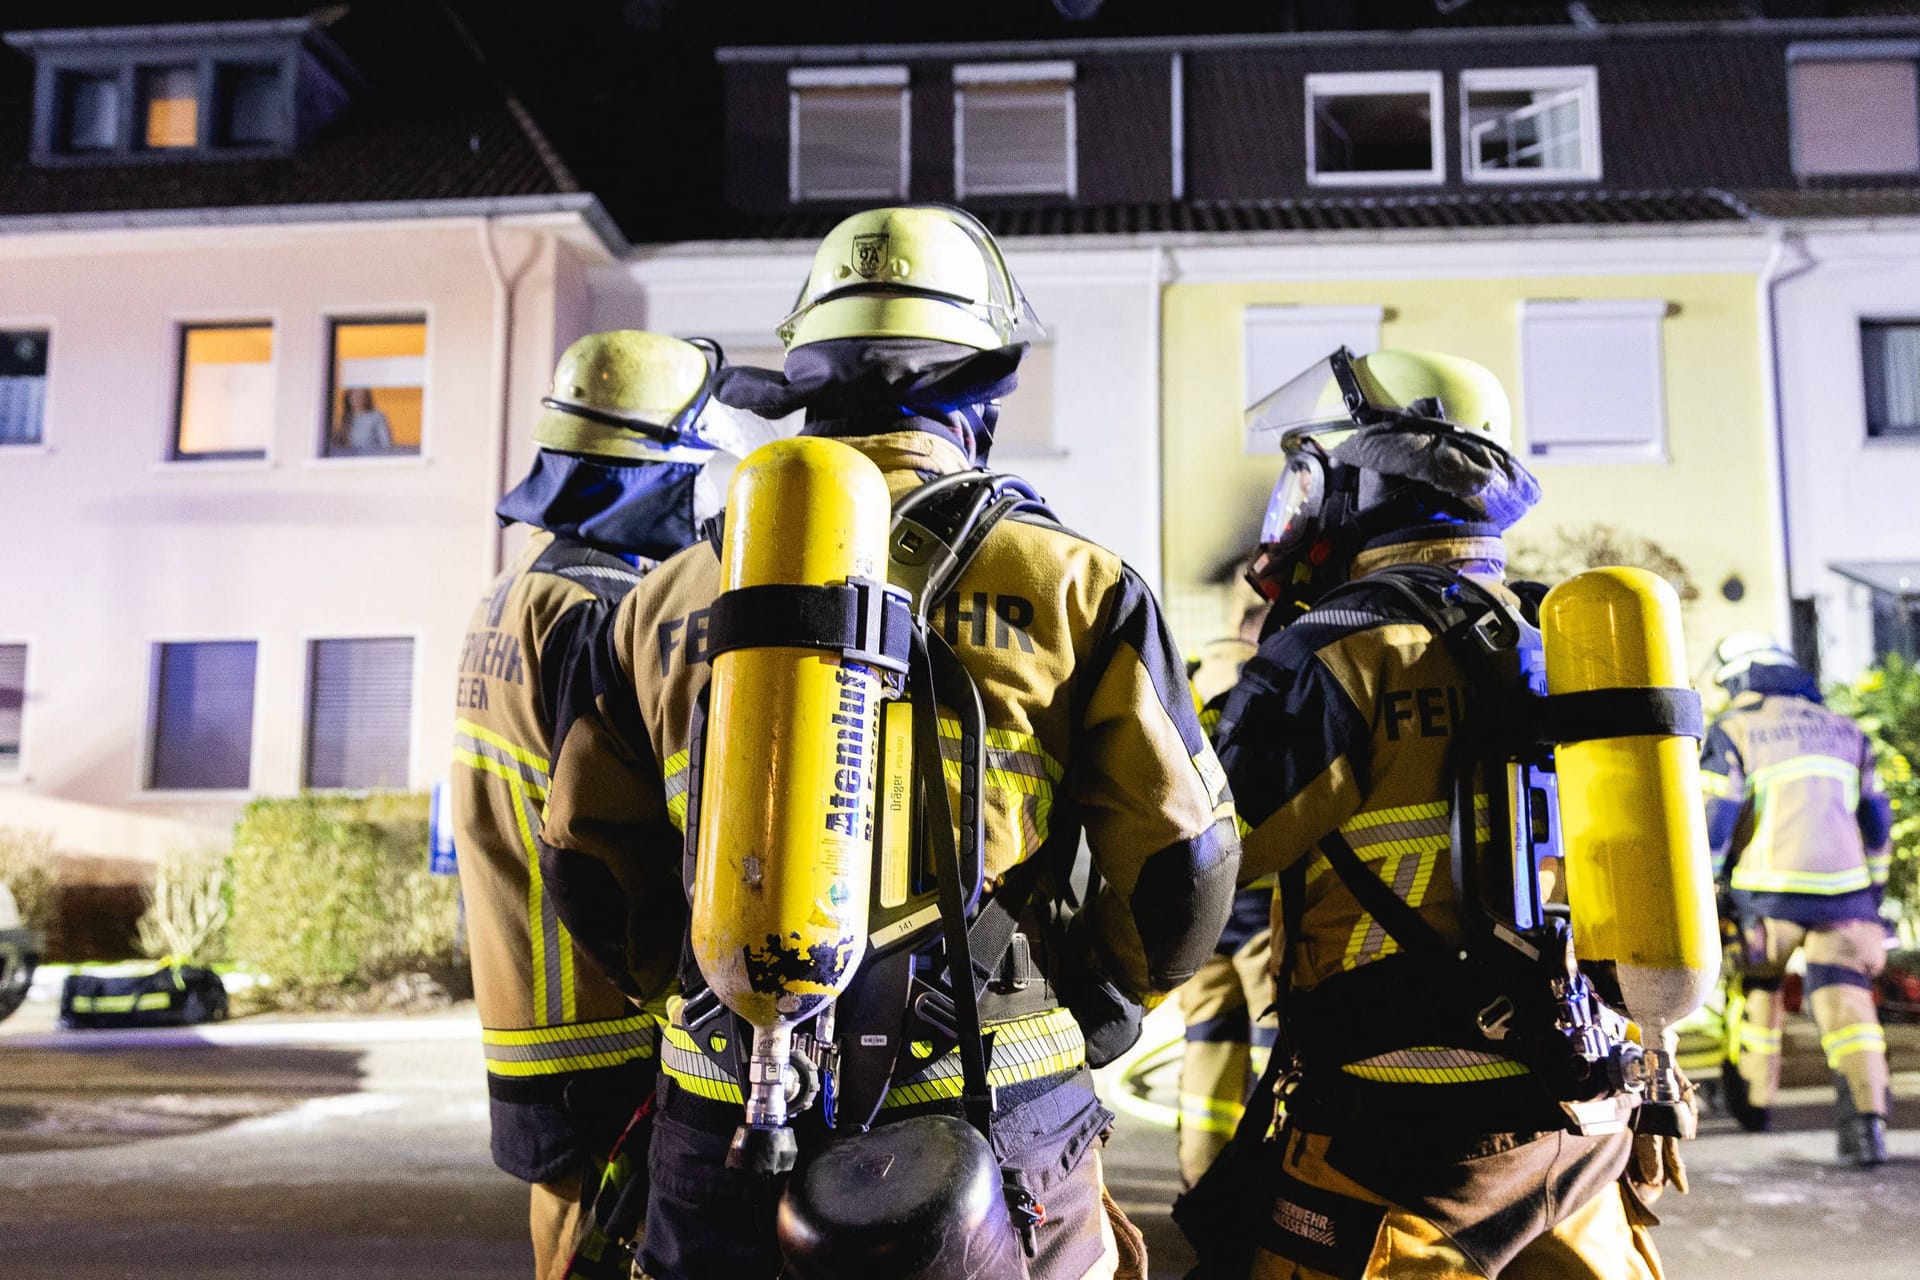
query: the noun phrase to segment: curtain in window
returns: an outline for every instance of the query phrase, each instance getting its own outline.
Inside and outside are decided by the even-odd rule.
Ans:
[[[1870,436],[1920,433],[1920,323],[1888,324],[1868,323],[1862,329],[1863,365],[1868,411],[1868,432]]]

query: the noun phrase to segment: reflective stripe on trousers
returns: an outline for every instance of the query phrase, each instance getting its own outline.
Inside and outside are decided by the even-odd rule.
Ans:
[[[654,1013],[641,1013],[628,1018],[525,1029],[483,1029],[482,1039],[488,1070],[498,1076],[523,1077],[574,1072],[612,1066],[638,1059],[652,1059],[656,1054],[662,1020]]]

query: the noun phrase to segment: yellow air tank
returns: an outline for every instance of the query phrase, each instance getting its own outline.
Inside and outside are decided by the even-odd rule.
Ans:
[[[772,1173],[792,1167],[794,1143],[786,1124],[794,1029],[846,990],[865,952],[871,882],[878,713],[887,688],[879,671],[822,648],[781,646],[770,636],[767,644],[721,652],[713,661],[697,829],[690,943],[699,969],[718,999],[755,1029],[744,1094],[747,1124],[737,1133],[730,1163]],[[764,445],[743,460],[730,484],[722,547],[721,594],[768,586],[835,586],[853,579],[884,580],[890,520],[889,492],[878,468],[857,450],[826,438],[788,438]]]
[[[1564,743],[1555,753],[1575,953],[1584,962],[1612,962],[1629,1015],[1641,1024],[1647,1055],[1646,1101],[1657,1105],[1674,1103],[1668,1031],[1702,1004],[1718,979],[1720,948],[1695,739],[1669,731]],[[1581,573],[1549,591],[1540,609],[1549,696],[1609,690],[1688,690],[1678,596],[1663,579],[1636,568],[1602,568]]]

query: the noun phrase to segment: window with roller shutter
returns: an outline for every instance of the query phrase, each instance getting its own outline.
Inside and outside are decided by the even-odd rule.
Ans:
[[[161,642],[153,646],[150,745],[146,785],[151,790],[245,790],[250,786],[257,642],[248,640]]]
[[[309,645],[306,754],[303,783],[313,789],[404,789],[409,783],[410,764],[414,641],[405,637],[316,639]]]
[[[26,644],[0,644],[0,777],[17,775],[20,769],[25,691],[25,672],[27,649]]]

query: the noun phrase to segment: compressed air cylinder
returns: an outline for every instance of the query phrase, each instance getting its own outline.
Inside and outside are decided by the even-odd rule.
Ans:
[[[1575,953],[1584,962],[1613,962],[1628,1013],[1644,1026],[1649,1046],[1657,1046],[1665,1030],[1700,1006],[1717,980],[1720,946],[1699,778],[1698,743],[1688,736],[1646,734],[1564,744],[1555,753]],[[1539,612],[1550,696],[1610,689],[1687,688],[1678,596],[1662,578],[1638,568],[1603,568],[1580,573],[1548,592]]]
[[[715,657],[710,685],[690,938],[698,967],[718,999],[756,1029],[745,1092],[748,1129],[779,1130],[786,1120],[784,1092],[794,1026],[846,990],[865,950],[871,875],[878,715],[885,686],[875,670],[816,647],[740,648]],[[856,449],[826,438],[790,438],[759,447],[740,464],[730,485],[722,546],[721,592],[772,584],[837,585],[851,578],[884,579],[890,519],[889,493],[879,469]],[[772,1136],[790,1148],[790,1134]]]

